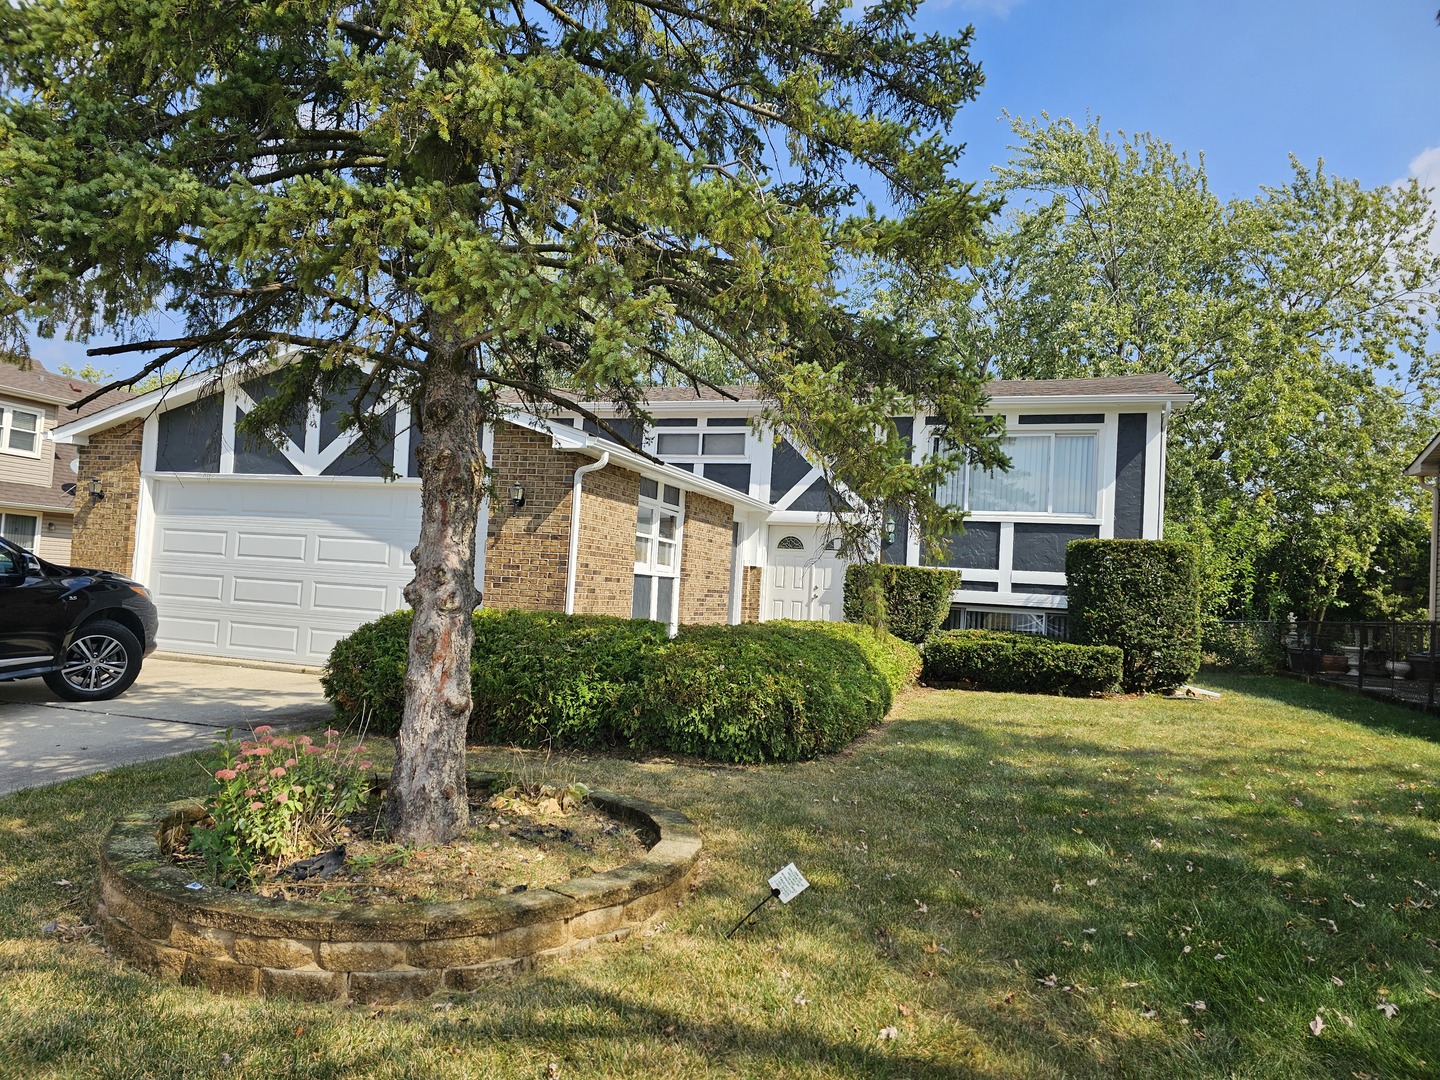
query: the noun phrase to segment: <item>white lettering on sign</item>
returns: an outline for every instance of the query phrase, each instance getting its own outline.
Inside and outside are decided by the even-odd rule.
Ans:
[[[782,903],[787,904],[808,887],[809,883],[804,877],[793,862],[783,868],[769,880],[769,885],[777,894]]]

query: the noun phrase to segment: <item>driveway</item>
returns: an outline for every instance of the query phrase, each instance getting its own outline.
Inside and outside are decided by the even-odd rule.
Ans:
[[[38,679],[0,683],[0,794],[48,784],[126,764],[209,747],[230,727],[243,731],[261,724],[283,727],[307,727],[328,723],[333,714],[320,689],[318,673],[295,668],[239,666],[244,662],[204,663],[171,656],[148,658],[135,685],[112,702],[78,703],[61,701]]]

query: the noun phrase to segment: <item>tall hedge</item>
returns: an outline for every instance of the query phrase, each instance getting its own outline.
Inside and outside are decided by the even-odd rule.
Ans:
[[[483,610],[476,614],[471,676],[474,705],[468,736],[475,741],[538,747],[621,747],[636,750],[669,750],[729,761],[795,760],[838,749],[885,715],[897,691],[916,677],[921,660],[914,646],[866,627],[826,623],[773,622],[740,626],[686,627],[671,641],[660,623],[607,617]],[[401,611],[361,627],[334,647],[322,679],[325,692],[343,717],[365,716],[376,734],[395,734],[403,716],[403,679],[410,614]]]
[[[954,570],[886,564],[855,563],[847,566],[843,597],[843,613],[848,622],[882,627],[889,633],[914,644],[921,644],[942,625],[950,610],[952,591],[959,587],[960,573]]]
[[[1089,539],[1073,541],[1067,547],[1066,569],[1070,641],[1079,644],[1118,646],[1124,653],[1122,687],[1127,693],[1165,689],[1184,684],[1198,671],[1201,659],[1198,553],[1193,545],[1179,542],[1127,539]]]

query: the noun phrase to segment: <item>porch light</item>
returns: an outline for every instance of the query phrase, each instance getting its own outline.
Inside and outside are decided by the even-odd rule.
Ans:
[[[887,547],[893,545],[896,539],[897,521],[893,515],[888,515],[884,521],[885,537],[884,543]]]
[[[510,495],[512,507],[517,510],[523,508],[525,501],[525,493],[523,485],[517,481],[512,486],[510,490]]]
[[[88,488],[88,493],[93,500],[102,500],[104,497],[104,491],[102,482],[99,477],[94,477],[89,481]]]

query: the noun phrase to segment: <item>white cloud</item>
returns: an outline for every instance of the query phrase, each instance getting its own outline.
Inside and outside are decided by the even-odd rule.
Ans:
[[[1431,147],[1424,150],[1410,162],[1406,179],[1417,179],[1423,189],[1427,189],[1432,203],[1437,208],[1437,217],[1440,217],[1440,147]],[[1433,251],[1440,253],[1440,226],[1431,232],[1430,246]]]
[[[995,16],[1003,18],[1008,16],[1011,11],[1023,4],[1026,0],[925,0],[926,7],[931,10],[943,10],[953,8],[963,11]]]

